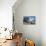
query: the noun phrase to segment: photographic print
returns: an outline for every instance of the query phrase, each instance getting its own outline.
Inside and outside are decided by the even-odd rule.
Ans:
[[[24,16],[23,19],[23,23],[26,24],[36,24],[36,16]]]

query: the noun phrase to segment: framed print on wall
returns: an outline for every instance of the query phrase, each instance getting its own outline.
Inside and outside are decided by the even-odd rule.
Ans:
[[[24,16],[23,19],[23,24],[29,24],[33,25],[36,24],[36,16]]]

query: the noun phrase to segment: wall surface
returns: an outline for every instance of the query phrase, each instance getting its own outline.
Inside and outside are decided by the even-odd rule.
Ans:
[[[26,1],[22,0],[22,3],[21,0],[20,1],[21,3],[15,3],[13,7],[13,13],[14,13],[14,16],[15,18],[14,19],[15,19],[15,22],[14,23],[15,23],[15,29],[17,29],[19,32],[22,32],[24,35],[25,38],[27,37],[28,39],[33,39],[37,45],[37,46],[46,46],[46,29],[45,28],[46,27],[46,0],[25,0]],[[23,16],[36,16],[36,25],[25,25],[23,24]],[[40,45],[40,44],[42,44]],[[18,1],[19,2],[19,1]]]
[[[15,22],[14,23],[15,23],[15,27],[18,31],[23,33],[24,38],[28,38],[28,39],[31,39],[35,41],[36,44],[36,46],[41,46],[41,26],[40,26],[40,17],[41,17],[41,0],[24,0],[16,7],[16,5],[14,5],[13,13],[14,12],[14,19],[15,19]],[[35,25],[25,25],[25,24],[23,24],[23,18],[24,16],[36,16],[36,24]],[[15,10],[15,11],[14,11]]]
[[[12,7],[16,1],[17,0],[0,0],[0,27],[8,27],[6,28],[12,29]]]
[[[42,42],[42,46],[46,46],[46,0],[42,0],[41,3],[42,4],[41,7],[41,36]]]

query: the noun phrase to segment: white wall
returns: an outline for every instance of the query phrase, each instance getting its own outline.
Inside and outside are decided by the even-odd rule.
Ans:
[[[27,37],[28,39],[32,39],[36,41],[37,46],[46,46],[46,30],[45,27],[46,27],[46,0],[41,0],[41,3],[40,0],[28,0],[28,1],[27,0],[26,1],[24,1],[24,3],[22,2],[21,4],[18,5],[18,3],[17,3],[13,6],[13,11],[15,16],[15,27],[19,32],[23,32],[24,35],[24,37]],[[37,23],[36,25],[25,25],[23,24],[23,16],[32,16],[35,15],[37,18],[36,18],[36,21],[37,21],[36,23]],[[39,44],[42,44],[42,45],[39,45]],[[27,2],[26,2],[27,1]],[[17,5],[16,4],[17,4]]]
[[[12,28],[12,7],[16,1],[17,0],[0,0],[0,27],[6,27],[10,29]]]
[[[42,3],[41,7],[42,5],[41,12],[41,34],[42,42],[42,46],[46,46],[46,0],[42,0],[41,5]]]
[[[36,45],[37,46],[42,46],[40,45],[41,43],[41,29],[40,22],[41,10],[41,0],[23,0],[23,2],[19,5],[16,7],[16,5],[14,5],[14,9],[12,9],[16,11],[14,12],[15,22],[15,27],[18,31],[23,33],[25,38],[28,37],[26,38],[31,39],[35,41]],[[23,17],[26,16],[36,16],[36,24],[34,25],[27,25],[23,24]]]

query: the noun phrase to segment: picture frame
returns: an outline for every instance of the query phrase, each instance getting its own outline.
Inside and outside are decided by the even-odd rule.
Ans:
[[[36,23],[36,16],[24,16],[23,19],[23,24],[25,24],[30,25],[28,24],[35,25]]]

